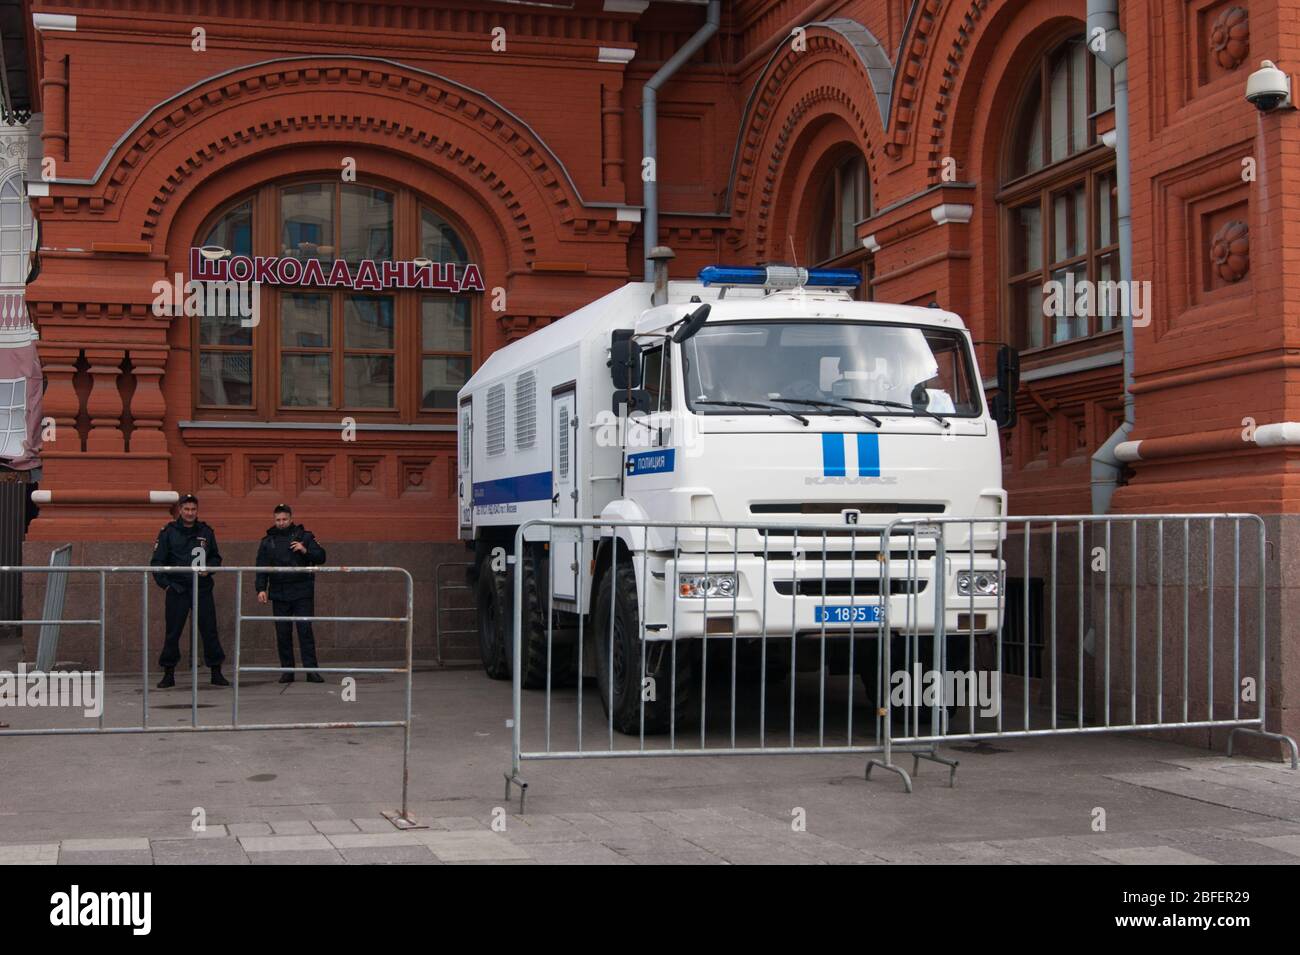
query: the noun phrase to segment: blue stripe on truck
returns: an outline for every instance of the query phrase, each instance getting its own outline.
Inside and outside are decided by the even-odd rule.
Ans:
[[[552,498],[552,471],[547,471],[531,474],[474,483],[472,499],[475,506],[483,505],[545,500]]]
[[[844,442],[845,436],[841,434],[822,433],[823,476],[830,476],[841,477],[845,476],[846,458]]]

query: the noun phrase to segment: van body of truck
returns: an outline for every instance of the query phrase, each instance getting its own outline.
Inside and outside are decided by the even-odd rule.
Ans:
[[[523,685],[563,682],[579,670],[571,635],[580,614],[589,628],[593,667],[607,709],[611,704],[609,653],[616,657],[612,696],[620,730],[633,727],[642,678],[684,680],[680,640],[698,646],[711,638],[791,642],[802,635],[878,639],[880,555],[899,561],[898,586],[890,586],[890,620],[908,619],[914,633],[935,633],[936,606],[926,589],[936,574],[946,575],[946,629],[988,633],[999,628],[1003,585],[997,524],[945,524],[946,561],[936,567],[934,540],[880,542],[880,528],[898,517],[998,517],[1005,513],[998,425],[987,407],[969,333],[958,316],[945,310],[856,301],[845,288],[854,272],[710,267],[696,282],[663,282],[654,306],[655,283],[630,283],[490,356],[459,393],[459,520],[461,536],[475,552],[469,578],[476,595],[483,666],[496,678],[512,673],[511,573],[523,573]],[[523,566],[506,565],[519,527],[535,519],[589,519],[672,525],[589,528],[585,535],[537,524],[526,529]],[[664,728],[669,719],[661,703],[648,712],[646,729]],[[1015,386],[1000,388],[998,417],[1014,415],[1005,396]],[[908,546],[917,557],[904,572],[902,556]]]

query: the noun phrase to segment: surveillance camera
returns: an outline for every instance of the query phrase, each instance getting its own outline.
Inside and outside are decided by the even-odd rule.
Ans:
[[[1268,60],[1263,60],[1260,69],[1251,74],[1246,85],[1246,100],[1261,112],[1268,112],[1277,109],[1291,106],[1291,85],[1289,76]]]

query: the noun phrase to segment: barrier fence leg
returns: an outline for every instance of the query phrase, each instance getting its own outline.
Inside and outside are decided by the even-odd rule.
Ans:
[[[879,544],[882,571],[879,591],[882,609],[880,628],[880,642],[879,659],[883,660],[884,681],[878,689],[879,698],[877,711],[883,722],[882,759],[869,758],[865,764],[864,779],[869,781],[872,769],[878,767],[896,774],[902,779],[906,793],[913,793],[912,782],[908,772],[892,763],[892,719],[890,695],[888,691],[889,675],[892,671],[892,646],[890,612],[890,551],[894,527],[891,523],[883,532]],[[909,550],[909,572],[904,578],[909,582],[914,576],[914,568]]]
[[[1258,590],[1259,630],[1257,646],[1258,660],[1258,708],[1260,724],[1259,728],[1237,727],[1230,730],[1225,753],[1230,759],[1233,755],[1235,735],[1239,732],[1284,743],[1290,754],[1290,769],[1300,770],[1300,752],[1294,739],[1289,736],[1264,730],[1264,722],[1267,717],[1267,674],[1266,667],[1267,653],[1265,637],[1266,601],[1264,572],[1267,556],[1267,546],[1266,533],[1263,525],[1257,517],[1258,550],[1257,554],[1259,579]]]
[[[947,640],[946,623],[946,555],[944,534],[942,526],[936,541],[935,560],[935,591],[934,609],[935,621],[932,645],[932,664],[940,675],[947,674],[946,649]],[[937,748],[938,743],[934,742],[926,749],[912,751],[913,761],[912,776],[918,776],[920,761],[924,759],[949,766],[949,788],[955,788],[955,776],[959,761],[939,755]],[[947,701],[940,692],[940,701],[931,709],[931,733],[939,735],[947,734]]]
[[[513,647],[512,686],[513,718],[509,721],[512,732],[512,760],[511,771],[505,775],[505,788],[504,799],[509,802],[512,784],[520,790],[520,814],[524,814],[527,784],[520,776],[522,681],[522,609],[523,591],[522,587],[524,550],[523,527],[516,533],[514,555],[508,559],[513,569],[513,599],[511,609],[511,620]],[[480,572],[493,572],[490,566],[485,566]]]
[[[148,594],[149,574],[145,572],[142,576],[141,630],[142,652],[142,728],[148,728],[149,655],[148,626]]]
[[[199,604],[199,575],[196,567],[192,576],[192,588],[191,611],[189,619],[189,624],[191,637],[192,701],[192,726],[197,726],[198,690],[198,626]]]
[[[407,590],[406,597],[406,647],[405,670],[406,683],[405,704],[405,715],[403,723],[403,748],[401,804],[399,812],[387,811],[382,813],[399,830],[425,829],[429,828],[411,817],[409,810],[410,749],[411,743],[413,699],[413,622],[414,614],[413,579],[406,573]]]

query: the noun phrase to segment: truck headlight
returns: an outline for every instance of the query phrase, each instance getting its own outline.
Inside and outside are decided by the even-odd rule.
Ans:
[[[980,597],[999,596],[1001,591],[1001,573],[995,572],[962,570],[958,570],[956,574],[957,595],[965,597],[973,596]]]
[[[679,574],[678,579],[678,596],[685,598],[721,597],[728,598],[733,597],[737,592],[736,574],[731,573],[725,574]]]

